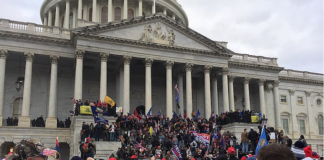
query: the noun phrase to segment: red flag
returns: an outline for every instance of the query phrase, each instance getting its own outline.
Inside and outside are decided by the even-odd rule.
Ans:
[[[134,114],[137,118],[142,119],[141,115],[140,117],[136,110],[135,108],[134,110]]]

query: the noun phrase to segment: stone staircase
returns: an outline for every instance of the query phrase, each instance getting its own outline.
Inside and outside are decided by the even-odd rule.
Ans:
[[[110,154],[114,154],[116,158],[116,155],[117,157],[116,153],[119,147],[121,147],[121,143],[119,142],[112,142],[98,141],[100,142],[95,142],[96,146],[96,151],[97,149],[96,155],[93,157],[97,160],[106,160],[110,158],[108,157],[112,155]]]

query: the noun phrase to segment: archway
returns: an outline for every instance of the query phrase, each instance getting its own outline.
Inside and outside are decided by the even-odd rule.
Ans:
[[[2,142],[1,149],[1,157],[3,157],[7,154],[9,153],[11,148],[14,149],[12,148],[16,145],[12,142],[4,142],[3,144]]]
[[[16,118],[14,117],[20,118],[22,110],[22,106],[23,98],[21,97],[19,97],[15,99],[13,103],[13,116],[11,117]]]
[[[136,107],[136,110],[138,114],[142,114],[145,115],[146,114],[145,110],[145,106],[141,105],[141,106]]]
[[[64,160],[68,160],[70,156],[70,148],[69,144],[64,142],[60,142],[59,144],[60,148],[61,159]]]

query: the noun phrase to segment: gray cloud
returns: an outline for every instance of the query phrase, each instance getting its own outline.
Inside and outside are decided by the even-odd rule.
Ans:
[[[188,15],[190,28],[191,28],[213,40],[224,41],[229,41],[228,47],[235,52],[270,57],[277,57],[280,66],[290,69],[323,73],[323,1],[319,0],[178,0]],[[0,7],[0,17],[13,20],[36,23],[41,24],[39,10],[43,0],[2,0]]]

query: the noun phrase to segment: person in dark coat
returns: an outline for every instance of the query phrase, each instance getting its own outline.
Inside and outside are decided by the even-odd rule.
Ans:
[[[258,133],[256,131],[255,132],[253,127],[252,126],[251,129],[248,135],[248,138],[251,142],[251,150],[254,151],[255,151],[256,147],[256,141],[258,137]]]

